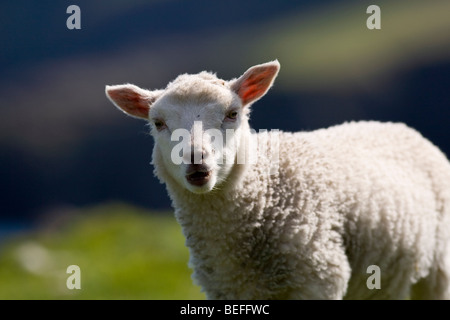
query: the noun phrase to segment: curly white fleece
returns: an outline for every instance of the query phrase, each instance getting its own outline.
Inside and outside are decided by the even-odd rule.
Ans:
[[[450,298],[450,165],[444,154],[418,133],[402,124],[370,122],[354,122],[310,132],[280,133],[279,170],[271,175],[269,169],[272,160],[261,156],[255,164],[235,165],[226,183],[220,189],[204,194],[195,194],[180,186],[166,171],[157,144],[152,155],[156,175],[166,184],[175,209],[175,215],[182,227],[190,253],[190,264],[194,270],[193,277],[211,299],[356,299],[379,298],[383,299],[422,298]],[[381,289],[369,289],[366,284],[370,264],[380,266]],[[256,136],[259,144],[267,144],[272,133]]]
[[[129,84],[106,87],[107,97],[120,109],[131,116],[152,121],[152,134],[155,139],[153,154],[155,173],[166,185],[190,252],[190,264],[194,270],[193,277],[211,299],[355,299],[450,298],[450,163],[442,152],[417,132],[403,124],[368,122],[353,122],[311,132],[289,133],[285,132],[251,133],[248,122],[249,106],[264,95],[270,87],[280,68],[278,60],[252,67],[237,79],[225,81],[208,72],[180,76],[163,90],[148,91]],[[234,140],[224,146],[228,159],[246,153],[245,164],[215,163],[211,154],[220,155],[220,149],[214,149],[207,143],[200,147],[193,139],[186,157],[199,152],[210,175],[198,189],[187,181],[188,164],[177,165],[171,158],[173,142],[170,135],[171,129],[191,128],[194,121],[201,121],[205,128],[221,129],[232,128]],[[380,281],[379,289],[366,285],[373,265]],[[277,169],[268,153],[255,152],[257,146],[273,155],[275,140],[279,141]]]

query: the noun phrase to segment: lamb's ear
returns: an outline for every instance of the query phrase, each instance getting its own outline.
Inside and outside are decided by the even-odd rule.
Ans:
[[[274,60],[274,61],[254,66],[247,70],[240,78],[233,80],[230,87],[241,99],[243,106],[256,101],[264,95],[271,86],[279,71],[280,67],[278,60]]]
[[[150,107],[153,102],[159,97],[163,90],[158,90],[150,91],[142,89],[134,85],[130,84],[125,84],[123,85],[106,86],[105,92],[107,96],[111,101],[114,105],[127,114],[134,117],[148,120],[148,116]]]

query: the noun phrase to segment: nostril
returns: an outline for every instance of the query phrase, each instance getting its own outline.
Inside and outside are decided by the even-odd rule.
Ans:
[[[202,154],[202,160],[207,160],[210,155],[210,152],[205,149],[203,149]]]
[[[203,148],[202,152],[197,151],[193,150],[191,152],[190,158],[191,164],[202,164],[202,161],[207,159],[208,155],[208,154]]]

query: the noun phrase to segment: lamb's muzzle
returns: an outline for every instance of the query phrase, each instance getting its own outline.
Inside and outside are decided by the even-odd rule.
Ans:
[[[191,184],[195,186],[202,186],[204,185],[210,180],[212,171],[206,166],[202,164],[190,164],[187,170],[186,175],[186,180]]]

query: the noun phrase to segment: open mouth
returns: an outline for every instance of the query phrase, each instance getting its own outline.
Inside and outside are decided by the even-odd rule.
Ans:
[[[211,176],[211,170],[207,170],[207,168],[201,165],[195,165],[195,164],[190,166],[186,175],[186,178],[188,182],[192,185],[197,186],[202,186],[208,182]]]

